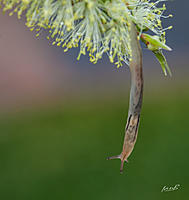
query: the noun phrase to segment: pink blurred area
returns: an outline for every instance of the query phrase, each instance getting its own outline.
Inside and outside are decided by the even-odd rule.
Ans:
[[[124,87],[126,80],[128,87],[129,79],[128,68],[118,70],[108,62],[103,60],[96,65],[91,64],[86,57],[83,56],[80,61],[76,61],[77,55],[76,50],[71,50],[66,54],[63,49],[52,45],[45,37],[46,33],[42,33],[39,38],[36,38],[34,30],[31,32],[24,24],[24,16],[20,21],[16,15],[10,17],[7,13],[3,14],[0,11],[0,91],[1,95],[0,102],[0,109],[9,110],[14,108],[27,107],[31,105],[44,104],[46,103],[59,101],[63,102],[68,96],[73,95],[73,99],[81,97],[86,97],[91,94],[94,95],[97,90],[99,96],[108,96],[104,92],[110,91],[114,96],[118,90],[117,87],[123,83]]]
[[[29,30],[24,26],[24,21],[18,20],[16,16],[10,18],[7,14],[3,15],[0,11],[0,92],[1,96],[0,101],[0,109],[6,109],[17,106],[24,106],[24,104],[31,104],[47,102],[55,98],[60,95],[64,92],[64,84],[70,75],[71,69],[65,61],[60,65],[52,54],[51,49],[47,47],[49,46],[48,42],[43,46],[41,40],[36,38],[34,33]]]

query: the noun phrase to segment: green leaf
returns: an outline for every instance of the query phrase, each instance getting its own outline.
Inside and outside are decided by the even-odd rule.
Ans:
[[[152,36],[148,34],[143,33],[142,36],[142,38],[145,42],[146,40],[147,46],[148,48],[153,51],[154,50],[158,50],[156,49],[162,48],[166,50],[171,51],[172,49],[164,43],[160,41],[159,37],[155,35],[153,36]]]
[[[171,77],[172,75],[171,71],[167,63],[166,59],[161,50],[154,50],[156,51],[152,51],[155,55],[160,64],[165,75],[166,77],[167,75],[167,71]]]

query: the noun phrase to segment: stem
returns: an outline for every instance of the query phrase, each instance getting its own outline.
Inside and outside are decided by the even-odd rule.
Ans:
[[[123,170],[123,166],[125,161],[127,162],[127,159],[131,153],[134,147],[137,138],[140,115],[142,105],[143,91],[143,83],[142,62],[142,53],[139,41],[137,38],[137,31],[135,26],[133,22],[131,22],[130,33],[131,44],[132,58],[129,65],[131,76],[130,102],[127,121],[125,129],[125,134],[122,152],[121,153],[120,155],[111,157],[107,159],[113,159],[117,158],[121,159],[121,163],[120,172],[124,171]]]

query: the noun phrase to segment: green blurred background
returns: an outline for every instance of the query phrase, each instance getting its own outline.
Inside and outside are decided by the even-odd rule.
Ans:
[[[185,4],[180,5],[178,1],[168,2],[169,12],[176,14],[175,18],[166,21],[177,27],[168,33],[168,44],[175,50],[166,55],[174,77],[164,77],[157,60],[144,48],[144,75],[145,79],[144,96],[144,102],[142,110],[138,139],[134,150],[129,159],[129,163],[125,165],[123,174],[119,174],[120,160],[107,161],[106,157],[117,154],[121,152],[128,107],[129,91],[129,71],[127,67],[117,69],[109,63],[106,57],[96,65],[90,64],[88,58],[82,57],[80,61],[76,61],[77,49],[65,54],[62,49],[50,45],[45,39],[45,32],[38,40],[24,25],[24,20],[20,21],[15,17],[0,14],[0,97],[0,199],[7,200],[42,200],[63,199],[67,200],[78,199],[104,200],[127,199],[135,200],[152,199],[183,199],[188,199],[189,193],[189,165],[188,154],[189,150],[188,119],[189,108],[188,51],[187,26],[182,30],[183,24],[187,23],[186,8],[189,3],[185,0]],[[170,192],[160,192],[164,186],[173,187],[177,184],[180,184],[179,190]]]

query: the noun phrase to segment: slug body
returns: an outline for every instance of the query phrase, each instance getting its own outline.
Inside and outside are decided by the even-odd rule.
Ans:
[[[143,83],[142,62],[142,53],[141,49],[140,44],[137,38],[137,31],[135,26],[133,22],[131,22],[130,33],[132,56],[132,60],[131,60],[129,65],[131,76],[130,102],[127,121],[125,129],[125,135],[124,139],[123,148],[121,154],[116,156],[109,157],[108,159],[117,159],[115,158],[121,159],[121,163],[120,172],[124,171],[123,170],[123,166],[125,161],[127,162],[127,159],[133,150],[137,137],[140,118],[140,114],[142,105],[143,91]]]

